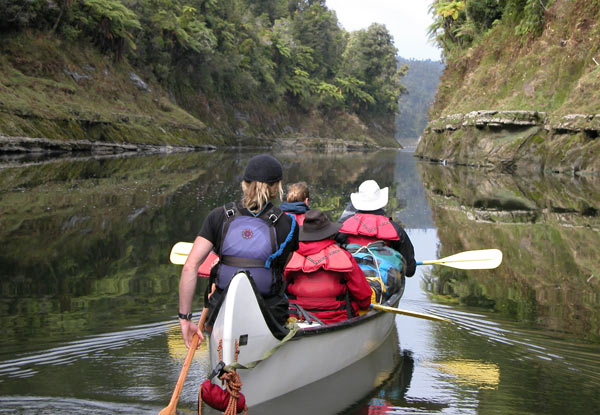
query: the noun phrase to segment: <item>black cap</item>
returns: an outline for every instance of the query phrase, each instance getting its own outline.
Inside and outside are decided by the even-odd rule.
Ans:
[[[341,226],[339,223],[332,223],[324,213],[317,209],[312,209],[306,212],[303,224],[300,228],[299,237],[299,241],[305,242],[322,240],[330,237],[337,233]]]
[[[249,161],[247,165],[242,179],[248,182],[255,181],[267,183],[273,183],[282,180],[283,174],[282,166],[278,160],[272,156],[267,154],[263,154],[252,157]]]

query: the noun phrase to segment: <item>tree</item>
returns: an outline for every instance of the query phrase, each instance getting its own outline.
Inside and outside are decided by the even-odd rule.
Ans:
[[[390,114],[396,113],[398,108],[398,98],[405,89],[400,83],[401,78],[406,72],[406,68],[397,69],[396,58],[397,50],[393,44],[392,38],[384,25],[378,24],[372,24],[367,30],[363,30],[352,33],[343,57],[344,58],[342,74],[357,79],[363,83],[365,92],[375,100],[372,104],[364,100],[360,105],[360,112],[370,112],[375,113],[380,112]]]
[[[90,36],[97,45],[104,51],[110,51],[114,52],[116,57],[120,58],[126,49],[134,50],[137,47],[133,40],[133,31],[142,28],[135,13],[129,9],[117,0],[81,0],[78,9],[74,15],[74,20],[84,33]]]
[[[323,79],[332,79],[337,72],[346,43],[343,31],[339,26],[335,12],[329,10],[324,6],[319,3],[315,3],[297,13],[293,21],[294,38],[300,41],[302,45],[306,46],[312,49],[315,68],[311,71],[311,75]]]

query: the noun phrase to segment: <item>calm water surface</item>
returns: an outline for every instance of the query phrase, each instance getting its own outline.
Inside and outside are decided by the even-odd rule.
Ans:
[[[286,182],[305,180],[312,185],[313,204],[337,219],[355,188],[364,180],[372,178],[392,191],[387,212],[405,224],[420,260],[433,259],[470,249],[499,248],[505,253],[504,263],[496,271],[461,271],[438,267],[420,267],[408,283],[400,308],[443,315],[455,323],[443,324],[402,316],[396,317],[396,329],[376,352],[342,372],[258,408],[250,408],[250,414],[308,413],[317,414],[597,414],[600,403],[600,262],[597,248],[600,244],[600,180],[594,178],[513,176],[479,170],[434,165],[416,161],[410,152],[329,154],[317,153],[275,153],[284,165]],[[156,414],[168,403],[186,352],[176,325],[178,267],[168,264],[169,249],[176,241],[192,241],[209,209],[240,196],[239,177],[251,152],[218,152],[135,157],[4,161],[0,171],[0,414]],[[196,412],[198,387],[210,371],[208,350],[202,345],[188,375],[178,407],[181,414]]]

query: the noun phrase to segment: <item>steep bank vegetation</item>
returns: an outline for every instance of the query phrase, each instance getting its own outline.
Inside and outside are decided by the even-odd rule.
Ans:
[[[385,26],[374,24],[366,30],[349,33],[340,28],[335,14],[320,0],[90,0],[32,1],[0,0],[0,99],[1,135],[30,135],[37,133],[49,138],[93,138],[98,140],[179,144],[232,143],[241,138],[274,137],[341,137],[382,145],[393,145],[394,118],[398,99],[403,90],[400,80],[404,72],[396,68],[396,50]]]
[[[495,140],[481,146],[486,151],[460,153],[458,142],[453,142],[454,151],[433,151],[433,141],[442,146],[444,141],[453,141],[452,135],[461,134],[457,141],[464,140],[472,148],[474,143],[463,138],[480,134],[475,141],[482,142],[486,127],[477,131],[462,128],[459,132],[454,126],[444,132],[430,130],[427,137],[421,144],[422,154],[435,158],[478,164],[485,163],[489,149],[513,141],[511,148],[516,148],[540,169],[598,172],[600,157],[600,144],[596,138],[600,129],[599,118],[600,100],[596,92],[600,86],[600,4],[594,0],[438,0],[433,2],[431,10],[436,19],[431,28],[431,34],[442,48],[447,65],[429,118],[434,120],[453,115],[485,110],[500,111],[530,110],[539,121],[538,128],[513,140],[509,130],[513,129],[522,134],[524,126],[515,125],[501,126],[508,140]],[[494,159],[494,163],[508,160]]]

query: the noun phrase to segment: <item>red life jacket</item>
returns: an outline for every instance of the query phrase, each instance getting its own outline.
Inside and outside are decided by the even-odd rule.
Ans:
[[[390,241],[400,239],[396,230],[388,217],[380,215],[361,213],[357,213],[344,221],[338,232],[348,234],[348,243],[355,243],[364,246],[377,240]]]
[[[303,225],[305,217],[305,213],[294,213],[286,212],[287,215],[294,216],[294,217],[296,220],[298,225],[301,226]]]
[[[345,273],[352,271],[353,266],[348,253],[335,243],[314,254],[303,256],[296,251],[286,266],[286,276],[288,283],[287,291],[290,302],[298,304],[307,311],[314,315],[326,324],[348,319],[347,287],[345,283]]]

